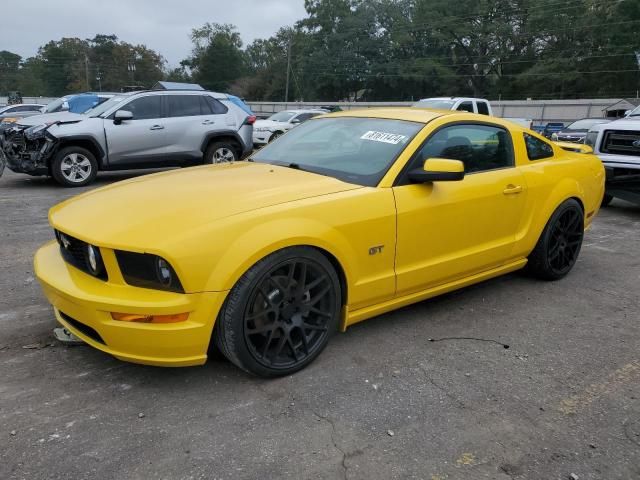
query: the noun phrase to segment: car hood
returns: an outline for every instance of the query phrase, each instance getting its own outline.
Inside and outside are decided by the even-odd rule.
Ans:
[[[78,122],[86,118],[88,118],[82,114],[67,112],[60,112],[36,115],[23,118],[17,124],[24,126],[31,126],[55,123],[67,123]]]
[[[259,128],[281,128],[290,126],[292,125],[286,122],[278,122],[270,120],[257,120],[254,124],[254,129]]]
[[[579,130],[562,130],[558,132],[557,131],[557,135],[568,136],[575,136],[577,137],[582,136],[586,136],[586,135],[588,131],[587,129],[581,129]]]
[[[82,240],[104,247],[142,252],[152,247],[156,249],[202,227],[227,217],[297,200],[361,188],[361,186],[343,182],[336,179],[294,169],[253,162],[237,162],[233,163],[191,168],[140,177],[115,184],[80,195],[55,206],[50,210],[49,219],[53,227]]]

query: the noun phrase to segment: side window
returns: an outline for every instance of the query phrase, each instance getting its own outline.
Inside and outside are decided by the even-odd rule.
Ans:
[[[477,105],[478,113],[484,115],[489,115],[489,108],[487,103],[482,101],[478,102],[477,101]]]
[[[14,113],[20,111],[20,107],[13,107],[8,109],[3,113]]]
[[[295,119],[298,121],[294,123],[301,123],[317,115],[318,114],[310,113],[302,113],[295,117]]]
[[[439,158],[459,160],[464,163],[466,174],[510,167],[514,166],[514,156],[512,142],[509,132],[504,128],[485,125],[462,124],[443,128],[430,137],[420,150],[415,161],[414,168],[419,168],[428,158]]]
[[[127,110],[133,112],[133,119],[136,120],[155,119],[161,117],[161,95],[154,95],[140,98],[134,100],[122,107],[123,110]]]
[[[457,110],[460,111],[466,111],[474,114],[473,103],[469,101],[465,101],[467,102],[463,102],[458,106]]]
[[[167,95],[168,103],[168,117],[178,117],[197,116],[202,115],[202,111],[200,102],[199,95]]]
[[[524,132],[524,138],[527,152],[529,160],[538,160],[553,157],[554,154],[552,146],[546,142],[530,135]]]
[[[224,114],[228,112],[228,108],[223,104],[219,101],[208,95],[206,97],[205,95],[206,102],[209,104],[210,108],[213,112],[213,114]]]

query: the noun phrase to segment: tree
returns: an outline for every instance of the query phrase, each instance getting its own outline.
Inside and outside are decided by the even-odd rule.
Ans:
[[[193,48],[191,57],[182,63],[191,69],[191,75],[194,81],[211,90],[222,91],[228,90],[231,84],[243,76],[246,71],[245,55],[242,49],[242,42],[235,26],[227,24],[207,23],[203,26],[192,30],[191,39],[193,43]]]

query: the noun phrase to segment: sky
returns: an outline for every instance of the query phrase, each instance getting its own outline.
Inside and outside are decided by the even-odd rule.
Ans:
[[[201,26],[207,22],[236,24],[245,45],[257,38],[268,38],[281,27],[288,26],[305,17],[304,0],[107,0],[24,0],[11,2],[10,21],[3,21],[0,30],[0,50],[8,50],[25,58],[35,55],[39,47],[51,40],[58,40],[63,37],[93,38],[97,34],[116,34],[120,40],[135,44],[143,44],[159,52],[167,61],[169,66],[175,67],[190,54],[191,46],[189,36],[192,28]]]

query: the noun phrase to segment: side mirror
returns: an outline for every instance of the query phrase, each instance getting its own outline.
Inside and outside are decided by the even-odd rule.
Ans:
[[[624,112],[624,116],[627,117],[629,116],[632,111],[633,110],[627,110]]]
[[[426,160],[422,169],[415,169],[409,173],[409,179],[415,183],[422,183],[442,181],[459,181],[463,179],[465,174],[463,162],[457,160],[434,158]]]
[[[301,123],[300,119],[296,118],[290,121],[292,122],[289,123],[295,124],[299,124]]]
[[[60,109],[60,111],[69,111],[70,109],[69,103],[66,101],[64,101],[61,106]]]
[[[125,110],[119,110],[115,113],[114,118],[114,125],[118,125],[125,121],[133,120],[134,117],[132,112]]]

